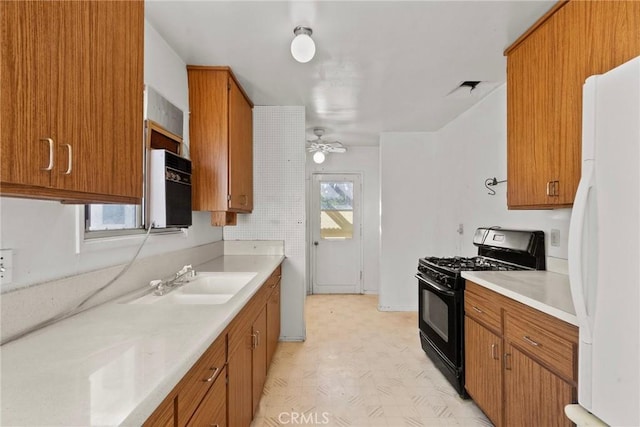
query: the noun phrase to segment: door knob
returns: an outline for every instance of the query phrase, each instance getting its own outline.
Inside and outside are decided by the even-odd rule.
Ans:
[[[319,242],[318,241],[314,241],[314,245],[317,246],[318,246]]]

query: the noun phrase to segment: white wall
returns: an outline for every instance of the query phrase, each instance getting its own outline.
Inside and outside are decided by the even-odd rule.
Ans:
[[[379,274],[380,195],[379,156],[379,146],[357,146],[349,147],[347,153],[337,154],[328,154],[324,163],[320,164],[314,163],[310,155],[307,156],[306,168],[307,174],[307,200],[310,201],[311,187],[311,178],[313,173],[361,173],[363,178],[362,200],[363,248],[363,271],[364,293],[378,294]],[[311,278],[309,278],[308,286],[310,286]]]
[[[496,196],[489,196],[484,185],[485,179],[495,177],[499,180],[506,179],[506,89],[504,85],[494,91],[479,103],[435,133],[386,133],[381,135],[381,183],[382,221],[379,306],[384,310],[404,310],[417,308],[417,283],[413,278],[419,257],[428,256],[476,255],[478,249],[472,245],[473,233],[478,226],[496,226],[545,230],[548,261],[561,266],[567,257],[567,243],[570,209],[530,211],[508,211],[506,205],[506,183],[495,186]],[[551,229],[560,229],[561,239],[560,247],[550,247],[549,235]],[[463,224],[464,235],[457,234],[458,224]]]
[[[224,228],[224,240],[284,240],[285,257],[283,268],[281,286],[281,339],[289,341],[305,340],[304,301],[306,293],[305,184],[305,107],[286,107],[256,106],[253,111],[254,159],[254,209],[251,215],[238,215],[238,225]]]
[[[439,201],[428,198],[426,193],[439,185],[441,181],[438,176],[436,153],[436,135],[429,133],[382,133],[380,139],[381,223],[379,309],[391,311],[417,310],[417,289],[414,277],[418,258],[438,252],[438,245],[434,237],[437,232],[435,221],[435,214],[439,208]]]
[[[126,262],[133,256],[140,238],[124,240],[123,247],[96,250],[91,248],[99,245],[85,245],[81,253],[76,253],[76,234],[79,222],[76,206],[61,204],[57,202],[6,198],[0,199],[0,214],[1,218],[0,243],[2,248],[10,248],[14,250],[13,283],[2,287],[2,292]],[[188,97],[186,65],[168,46],[153,28],[145,20],[145,83],[151,84],[156,90],[181,109],[188,112]],[[193,223],[186,236],[151,236],[140,256],[144,257],[222,240],[222,229],[210,227],[210,214],[202,212],[194,212]],[[185,137],[188,141],[188,123],[185,119]]]

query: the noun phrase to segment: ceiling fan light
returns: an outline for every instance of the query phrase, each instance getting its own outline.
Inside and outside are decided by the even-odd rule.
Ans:
[[[320,151],[318,151],[314,153],[313,157],[313,161],[318,164],[320,164],[324,162],[326,157],[324,153]]]
[[[294,29],[294,33],[296,36],[291,43],[291,54],[295,60],[301,63],[307,63],[314,57],[316,49],[314,41],[311,37],[312,32],[311,28],[298,26]]]

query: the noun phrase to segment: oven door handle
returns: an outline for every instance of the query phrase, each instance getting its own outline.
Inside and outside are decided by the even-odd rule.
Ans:
[[[421,275],[417,274],[416,273],[415,278],[422,282],[428,287],[433,290],[437,293],[442,295],[451,296],[449,297],[455,296],[455,291],[449,289],[440,285]]]

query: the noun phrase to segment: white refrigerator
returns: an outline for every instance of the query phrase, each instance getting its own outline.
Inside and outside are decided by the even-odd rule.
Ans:
[[[569,275],[573,300],[579,322],[578,401],[581,406],[606,423],[613,426],[640,426],[640,171],[640,56],[604,74],[589,77],[584,85],[583,106],[582,174],[572,211],[569,236]]]

